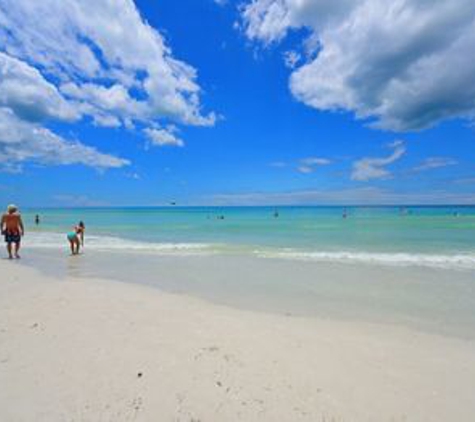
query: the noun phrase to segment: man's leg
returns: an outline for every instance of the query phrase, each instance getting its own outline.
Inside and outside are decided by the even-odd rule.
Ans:
[[[20,250],[21,242],[16,242],[15,245],[15,258],[19,259],[20,258],[19,251]]]
[[[7,250],[9,255],[9,259],[12,259],[13,258],[12,251],[12,244],[11,242],[7,242]]]

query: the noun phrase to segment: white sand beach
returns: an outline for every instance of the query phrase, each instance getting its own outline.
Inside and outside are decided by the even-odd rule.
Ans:
[[[46,276],[17,262],[2,260],[0,264],[0,420],[5,422],[56,421],[372,421],[441,421],[472,422],[475,418],[475,341],[413,331],[406,327],[360,322],[278,315],[241,310],[209,303],[200,299],[167,293],[151,287],[101,280]]]

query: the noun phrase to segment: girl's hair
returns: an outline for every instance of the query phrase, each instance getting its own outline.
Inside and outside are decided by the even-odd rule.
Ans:
[[[80,221],[78,225],[80,226],[78,227],[85,228],[85,226],[83,221]]]

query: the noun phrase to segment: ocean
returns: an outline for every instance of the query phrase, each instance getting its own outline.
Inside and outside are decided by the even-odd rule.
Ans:
[[[25,245],[35,248],[67,248],[65,234],[80,220],[85,221],[87,248],[93,250],[158,254],[249,254],[265,257],[298,260],[374,263],[388,265],[414,265],[434,267],[475,269],[475,207],[465,206],[409,207],[295,207],[151,207],[117,208],[74,208],[27,209],[23,212],[28,234],[25,238]],[[40,217],[40,225],[34,225],[34,218],[37,213]]]

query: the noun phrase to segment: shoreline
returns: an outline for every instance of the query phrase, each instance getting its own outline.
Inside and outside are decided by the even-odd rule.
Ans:
[[[342,421],[472,421],[475,416],[475,405],[472,396],[475,386],[475,343],[388,325],[259,313],[222,306],[184,295],[171,294],[147,286],[65,276],[56,279],[16,262],[0,261],[1,282],[0,307],[0,377],[6,387],[0,391],[0,419],[20,421],[104,420],[131,421],[177,420],[182,421],[244,420],[249,421],[275,420]]]
[[[88,234],[87,243],[89,250],[105,253],[141,253],[149,255],[166,255],[175,256],[198,255],[228,255],[243,254],[263,258],[292,260],[302,262],[327,262],[355,264],[382,265],[390,267],[407,266],[438,269],[469,271],[475,271],[475,254],[473,250],[417,250],[405,249],[343,248],[339,249],[331,248],[313,248],[309,245],[295,246],[285,246],[280,244],[238,243],[191,241],[156,241],[125,237],[115,234],[104,234],[92,235]],[[65,242],[65,236],[62,232],[38,230],[33,229],[23,241],[25,246],[30,249],[45,250],[60,250],[64,248]]]
[[[404,326],[424,332],[475,340],[475,285],[473,281],[473,271],[399,266],[394,267],[372,264],[312,262],[260,257],[244,254],[212,254],[206,255],[148,254],[94,251],[86,248],[83,257],[71,257],[66,254],[54,254],[47,250],[27,250],[22,263],[41,270],[46,275],[61,278],[98,278],[121,282],[151,286],[165,292],[182,294],[199,298],[211,303],[249,311],[315,318],[330,318],[334,320],[372,322]]]

